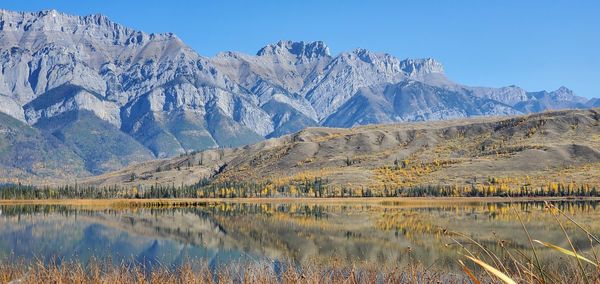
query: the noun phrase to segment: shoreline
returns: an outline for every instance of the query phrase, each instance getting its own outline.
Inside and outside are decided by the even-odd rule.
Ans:
[[[319,198],[300,197],[296,198],[292,197],[271,197],[267,198],[163,198],[141,199],[41,199],[19,200],[0,200],[0,205],[55,205],[78,206],[120,206],[149,204],[172,205],[190,205],[202,203],[296,203],[323,204],[366,204],[399,203],[393,205],[410,204],[419,204],[434,203],[438,204],[449,203],[467,203],[471,202],[480,203],[532,202],[536,202],[549,201],[553,202],[568,201],[600,201],[600,197],[516,197],[512,198],[506,197],[351,197]]]

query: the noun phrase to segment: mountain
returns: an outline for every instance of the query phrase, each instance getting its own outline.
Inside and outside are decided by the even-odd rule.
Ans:
[[[16,178],[20,180],[25,180],[30,177],[34,176],[39,178],[50,177],[62,178],[76,176],[81,176],[90,174],[83,169],[85,168],[83,159],[53,136],[44,134],[44,133],[4,113],[0,113],[0,182],[15,181],[10,178]]]
[[[359,49],[332,56],[326,43],[282,41],[262,47],[255,55],[224,51],[213,57],[200,56],[173,34],[150,34],[128,28],[113,22],[103,15],[73,16],[50,10],[31,13],[0,10],[0,111],[33,127],[45,137],[53,136],[84,161],[86,168],[81,172],[100,173],[143,160],[169,157],[209,148],[242,146],[314,126],[347,127],[359,125],[424,120],[433,120],[492,115],[512,115],[561,108],[582,108],[593,106],[564,87],[556,91],[531,93],[515,86],[499,88],[471,87],[452,82],[445,76],[442,64],[433,59],[400,59],[388,54]],[[128,145],[124,153],[97,148],[98,153],[93,153],[93,145],[103,145],[110,136]],[[97,136],[74,126],[97,124]],[[78,134],[64,139],[63,132],[76,127]]]
[[[600,99],[596,98],[592,99],[587,102],[587,106],[590,107],[600,107]]]
[[[99,118],[89,111],[74,112],[65,113],[48,120],[36,124],[37,128],[57,139],[64,145],[80,157],[85,162],[84,169],[92,174],[98,174],[118,169],[126,166],[130,164],[152,159],[153,155],[150,151],[130,136],[122,132],[113,125]]]
[[[554,111],[524,116],[498,117],[485,117],[466,119],[363,126],[345,129],[317,127],[250,145],[232,149],[214,149],[170,159],[153,161],[83,180],[81,184],[100,186],[146,187],[154,185],[193,185],[203,178],[216,185],[237,182],[283,185],[311,183],[320,178],[328,186],[359,190],[366,188],[393,189],[397,187],[454,185],[460,188],[489,184],[492,178],[502,181],[507,186],[517,188],[524,185],[536,188],[555,182],[577,186],[600,184],[600,109],[581,110]],[[131,180],[132,175],[140,178]]]
[[[539,112],[550,109],[563,109],[586,108],[587,104],[592,104],[592,100],[589,101],[584,98],[578,97],[569,89],[563,86],[557,90],[552,92],[543,91],[539,92],[528,93],[528,99],[515,104],[515,108],[525,113],[534,112]]]
[[[352,127],[358,125],[399,122],[404,121],[442,120],[466,117],[479,116],[513,115],[519,113],[509,106],[490,99],[482,98],[433,86],[417,81],[404,81],[399,83],[378,85],[360,89],[354,96],[339,107],[337,111],[324,121],[323,125],[335,127]]]

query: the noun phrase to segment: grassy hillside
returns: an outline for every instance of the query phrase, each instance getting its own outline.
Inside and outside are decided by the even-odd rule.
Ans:
[[[89,111],[81,111],[71,112],[46,120],[42,123],[36,124],[36,127],[61,141],[66,146],[73,151],[85,161],[85,170],[93,174],[99,174],[120,169],[130,164],[152,159],[154,157],[150,151],[130,136],[122,132],[113,125],[99,118]]]
[[[51,136],[45,134],[3,113],[0,113],[0,176],[3,182],[17,180],[25,181],[32,176],[37,176],[37,180],[49,177],[63,177],[89,175],[89,172],[85,171],[84,162],[81,158],[57,139]]]
[[[235,182],[261,183],[275,188],[285,185],[298,185],[317,180],[334,189],[351,191],[368,190],[380,191],[419,186],[452,186],[458,191],[475,189],[485,191],[531,187],[552,190],[600,186],[600,109],[560,111],[508,118],[494,118],[368,126],[349,129],[311,128],[286,136],[235,149],[215,149],[171,159],[148,162],[126,169],[87,180],[86,184],[99,185],[121,184],[125,186],[194,184],[207,177],[213,184]]]

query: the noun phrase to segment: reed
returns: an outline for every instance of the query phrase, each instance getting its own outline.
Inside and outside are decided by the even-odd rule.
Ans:
[[[595,246],[598,242],[598,238],[582,225],[578,223],[570,216],[549,202],[545,202],[545,207],[556,222],[559,229],[563,232],[569,248],[565,248],[540,240],[533,240],[523,222],[521,223],[531,245],[532,259],[526,252],[518,251],[514,253],[506,250],[502,240],[498,240],[500,247],[504,248],[503,254],[499,255],[467,235],[450,231],[445,231],[449,238],[460,247],[465,254],[459,262],[464,272],[473,283],[499,282],[508,284],[519,283],[600,283],[600,272],[598,268],[600,263],[596,257]],[[589,256],[584,255],[582,251],[576,248],[565,228],[565,223],[573,224],[583,231],[590,240]],[[536,251],[540,247],[548,249],[557,254],[556,258],[544,267],[540,264]],[[486,271],[487,280],[476,277],[466,265],[467,260]],[[515,209],[515,214],[520,218],[519,214]],[[536,249],[534,242],[540,246]]]
[[[178,266],[155,266],[151,268],[141,264],[122,263],[114,264],[110,261],[91,261],[87,263],[73,262],[65,262],[60,264],[53,262],[46,263],[39,261],[31,263],[20,262],[0,264],[0,283],[124,283],[257,283],[450,283],[585,283],[587,277],[591,283],[597,283],[600,279],[598,269],[589,269],[584,276],[578,268],[567,261],[556,263],[560,269],[549,269],[546,278],[542,278],[531,263],[524,262],[519,265],[511,265],[507,262],[505,266],[510,267],[505,271],[501,271],[484,260],[485,256],[480,254],[479,258],[468,256],[459,257],[462,272],[451,272],[421,265],[416,263],[402,267],[378,267],[364,268],[336,266],[325,267],[317,265],[296,266],[292,265],[274,265],[268,262],[262,263],[231,264],[216,267],[200,260],[190,260]]]
[[[31,264],[20,263],[0,264],[0,282],[5,283],[112,283],[118,284],[125,283],[267,283],[433,283],[437,282],[450,283],[465,283],[466,279],[464,275],[452,274],[441,271],[429,270],[417,265],[400,268],[375,268],[359,269],[355,267],[329,267],[325,268],[311,265],[303,267],[289,265],[275,266],[269,263],[242,264],[222,266],[216,268],[205,262],[199,261],[189,261],[177,267],[169,267],[161,266],[150,269],[142,264],[113,264],[109,261],[92,261],[87,264],[76,262],[71,262],[59,264],[53,263],[44,263],[39,261]]]

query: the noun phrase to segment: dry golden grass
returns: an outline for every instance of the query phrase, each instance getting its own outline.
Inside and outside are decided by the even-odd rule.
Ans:
[[[465,279],[462,275],[450,274],[433,270],[428,270],[417,264],[402,268],[375,268],[357,269],[353,267],[337,267],[325,268],[317,266],[312,266],[299,268],[291,265],[276,266],[272,263],[241,265],[230,265],[213,268],[205,262],[188,262],[178,267],[173,268],[165,267],[154,267],[150,269],[142,265],[134,265],[126,264],[114,265],[110,261],[102,262],[93,261],[86,265],[76,262],[58,265],[39,262],[29,265],[21,263],[15,264],[0,264],[0,283],[7,283],[59,283],[109,283],[113,284],[128,283],[266,283],[434,283],[438,282],[451,283],[465,283]]]
[[[60,264],[37,262],[29,264],[22,262],[0,264],[0,283],[108,283],[112,284],[131,283],[175,283],[179,284],[188,283],[357,283],[503,283],[598,283],[600,274],[597,269],[580,273],[576,266],[564,259],[554,265],[560,269],[545,270],[543,275],[537,272],[533,263],[512,263],[508,261],[496,268],[499,264],[494,261],[486,262],[466,254],[463,259],[456,260],[463,268],[463,272],[450,272],[432,267],[426,267],[416,261],[404,267],[388,267],[382,266],[361,268],[336,266],[325,267],[318,265],[297,266],[288,264],[275,264],[271,262],[240,264],[230,264],[215,267],[203,261],[189,261],[179,266],[157,266],[151,267],[140,264],[113,264],[110,260],[104,261],[92,260],[88,263],[70,262]],[[475,265],[483,266],[486,270],[478,269]],[[492,258],[500,259],[493,254]],[[475,263],[469,262],[476,259]]]

